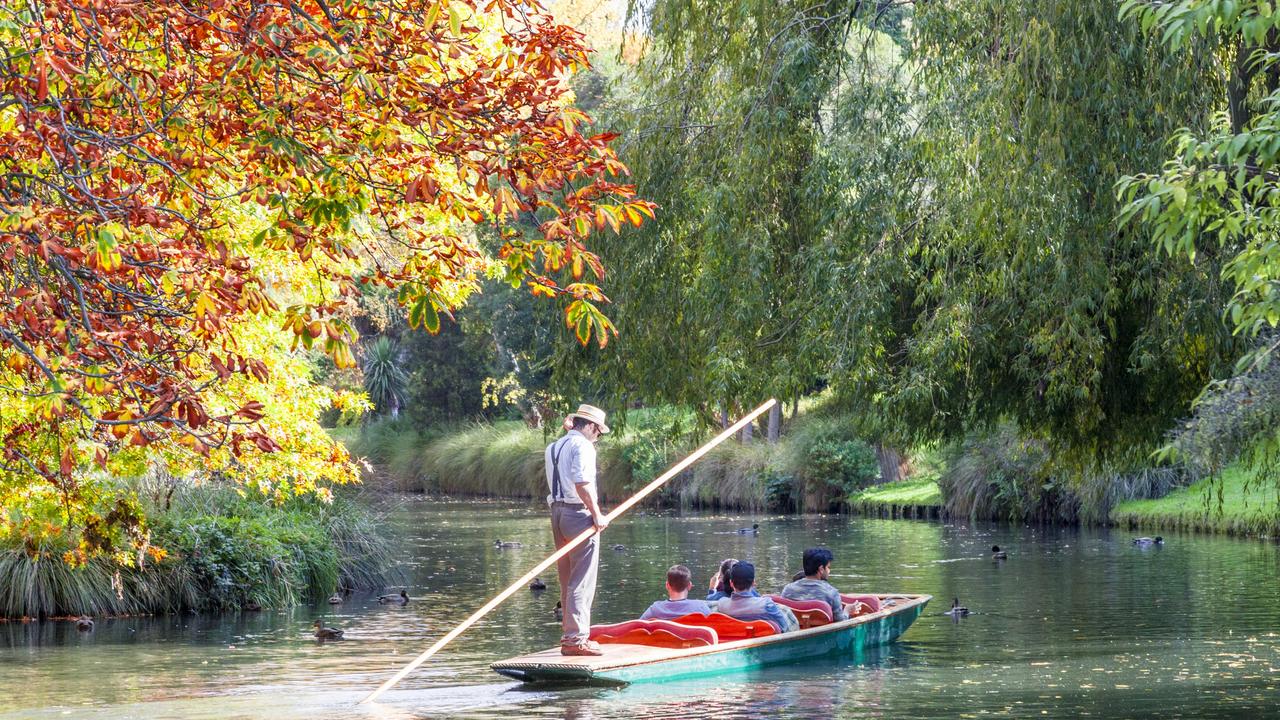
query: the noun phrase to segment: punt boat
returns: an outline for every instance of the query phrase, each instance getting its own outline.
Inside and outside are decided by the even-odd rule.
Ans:
[[[707,634],[704,628],[685,626],[694,616],[686,616],[673,623],[669,621],[632,621],[609,627],[626,629],[614,637],[600,636],[593,627],[592,637],[602,644],[603,656],[563,656],[557,647],[492,663],[491,668],[500,674],[528,683],[569,684],[625,684],[680,679],[789,663],[833,654],[858,662],[870,648],[892,642],[912,624],[932,598],[928,595],[871,595],[879,600],[879,609],[841,621],[818,624],[797,631],[779,634],[771,632],[760,637],[741,637],[741,629],[758,623],[742,623],[718,614],[711,615],[735,626],[739,633],[721,631],[730,640],[722,641],[714,630]]]

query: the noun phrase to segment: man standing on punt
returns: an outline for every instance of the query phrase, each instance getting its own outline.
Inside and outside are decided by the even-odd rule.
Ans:
[[[598,533],[557,561],[563,611],[561,649],[563,655],[602,655],[599,644],[589,640],[590,613],[596,587],[599,555],[599,533],[608,523],[599,506],[596,479],[596,451],[593,444],[609,431],[604,410],[584,403],[565,420],[569,430],[566,435],[550,445],[545,452],[545,467],[550,493],[548,497],[554,541],[558,550],[586,530],[594,527]]]

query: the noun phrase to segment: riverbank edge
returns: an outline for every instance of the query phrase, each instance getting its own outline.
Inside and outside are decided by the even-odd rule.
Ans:
[[[1280,507],[1280,498],[1275,487],[1255,486],[1244,488],[1247,476],[1240,470],[1234,469],[1224,473],[1222,514],[1217,511],[1215,478],[1173,492],[1163,498],[1122,502],[1114,509],[1106,522],[1093,525],[1152,531],[1171,530],[1252,538],[1264,540],[1280,537],[1280,516],[1274,508]],[[890,519],[932,520],[949,520],[935,474],[870,487],[853,494],[840,512],[853,516]],[[375,467],[366,484],[384,491],[404,491],[397,481]],[[446,497],[505,500],[537,500],[532,496],[454,491]],[[680,507],[669,496],[645,503],[652,507]],[[730,505],[723,509],[745,512],[758,511],[755,507]],[[1269,502],[1273,514],[1262,513],[1259,508]]]

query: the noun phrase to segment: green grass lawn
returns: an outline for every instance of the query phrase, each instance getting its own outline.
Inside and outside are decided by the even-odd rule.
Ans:
[[[854,494],[850,499],[850,503],[853,507],[866,510],[910,506],[928,506],[941,507],[942,498],[935,474],[930,473],[900,481],[871,487]]]
[[[1273,536],[1280,533],[1280,499],[1274,479],[1256,476],[1253,472],[1238,466],[1232,466],[1225,469],[1219,478],[1206,480],[1158,499],[1127,501],[1116,506],[1111,513],[1111,522],[1119,526],[1207,531],[1240,534],[1260,534]]]

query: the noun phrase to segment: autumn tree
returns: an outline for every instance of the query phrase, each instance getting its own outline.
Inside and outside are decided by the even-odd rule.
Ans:
[[[66,522],[106,522],[74,502],[94,462],[102,470],[132,447],[171,457],[220,454],[229,473],[246,467],[241,456],[270,454],[300,442],[335,466],[346,463],[344,452],[319,437],[289,432],[268,417],[268,403],[250,398],[291,368],[291,349],[256,331],[281,326],[293,349],[319,349],[341,367],[353,366],[355,331],[344,315],[361,282],[394,290],[412,325],[435,332],[487,275],[562,301],[578,341],[604,344],[615,329],[602,312],[601,265],[586,243],[596,232],[640,224],[653,208],[615,178],[627,171],[587,116],[575,108],[567,79],[588,60],[581,36],[529,3],[500,0],[302,0],[284,5],[232,0],[139,3],[18,0],[0,8],[0,359],[4,371],[0,396],[0,475],[10,487],[44,484],[65,499]],[[480,233],[498,237],[497,252],[486,252]]]

